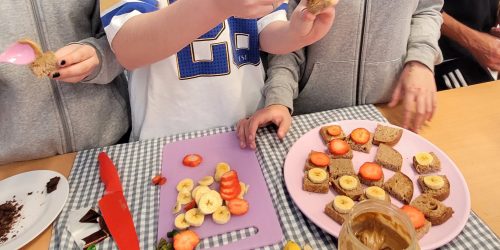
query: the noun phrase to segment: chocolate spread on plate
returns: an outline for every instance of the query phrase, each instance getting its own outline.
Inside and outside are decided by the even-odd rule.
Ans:
[[[16,200],[11,200],[1,204],[0,205],[0,243],[2,243],[8,240],[8,235],[11,231],[13,227],[20,217],[20,210],[21,210],[23,206],[18,204]]]

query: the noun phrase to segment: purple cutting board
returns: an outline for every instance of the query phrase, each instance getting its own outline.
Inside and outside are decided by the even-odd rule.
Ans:
[[[199,227],[189,227],[197,232],[201,239],[211,236],[222,234],[250,227],[257,227],[257,233],[247,238],[211,249],[252,249],[281,242],[284,238],[277,215],[275,210],[260,167],[254,151],[240,149],[238,140],[234,132],[229,132],[199,138],[175,142],[165,145],[163,150],[162,173],[167,179],[167,183],[160,188],[160,199],[158,227],[158,240],[173,229],[175,216],[172,212],[178,192],[175,187],[179,181],[185,178],[192,178],[196,186],[198,180],[207,175],[214,175],[216,163],[221,162],[227,162],[238,174],[239,180],[249,185],[249,191],[244,197],[249,203],[249,211],[243,216],[232,216],[228,224],[220,225],[214,223],[210,215],[206,215],[204,223]],[[185,154],[196,153],[203,157],[203,162],[197,167],[193,168],[182,166],[182,160]],[[214,182],[215,187],[219,188]]]

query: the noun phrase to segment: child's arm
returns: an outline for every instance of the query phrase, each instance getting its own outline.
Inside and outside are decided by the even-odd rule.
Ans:
[[[101,18],[112,48],[121,64],[126,68],[130,70],[159,61],[175,53],[232,15],[247,18],[255,18],[269,13],[274,0],[184,0],[178,1],[162,9],[158,9],[158,3],[154,0],[142,0],[133,2],[124,0],[101,0]]]
[[[269,24],[260,32],[259,39],[261,50],[274,54],[283,54],[291,52],[313,43],[322,38],[329,30],[333,22],[335,14],[334,5],[329,7],[315,15],[312,14],[306,10],[306,6],[307,0],[301,0],[299,4],[294,10],[289,21],[276,21]]]

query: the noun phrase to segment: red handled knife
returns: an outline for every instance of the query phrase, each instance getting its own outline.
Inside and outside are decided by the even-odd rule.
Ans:
[[[112,161],[105,152],[101,152],[98,157],[101,179],[105,186],[105,191],[102,198],[99,201],[100,210],[104,219],[115,242],[119,249],[139,249],[139,243],[133,220],[123,193],[123,191],[119,177],[113,162]]]

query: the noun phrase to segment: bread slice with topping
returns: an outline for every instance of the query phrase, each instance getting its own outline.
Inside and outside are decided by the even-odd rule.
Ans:
[[[358,144],[351,139],[350,136],[347,139],[347,141],[353,150],[365,153],[369,153],[371,149],[372,145],[373,135],[373,133],[370,133],[370,139],[364,144]]]
[[[331,159],[330,162],[329,167],[330,177],[334,179],[339,177],[343,175],[356,175],[356,173],[354,169],[353,164],[351,159]]]
[[[441,169],[441,164],[439,158],[432,152],[421,152],[416,154],[413,158],[413,165],[417,173],[422,174],[426,174],[440,171]],[[432,159],[428,159],[428,157],[432,157]]]
[[[375,130],[373,141],[374,146],[375,145],[379,145],[380,143],[384,143],[390,146],[392,146],[396,145],[399,141],[403,133],[403,130],[399,128],[391,127],[378,124]]]
[[[419,176],[418,180],[417,181],[420,187],[421,192],[424,194],[428,194],[432,196],[434,198],[440,201],[444,200],[449,196],[450,192],[450,185],[449,181],[445,175],[436,175],[441,178],[442,178],[443,182],[444,182],[442,187],[438,189],[435,189],[425,183],[424,178],[427,176]],[[428,176],[428,178],[430,177],[432,176]]]
[[[397,199],[405,204],[409,204],[413,196],[414,189],[412,180],[407,176],[401,172],[396,172],[392,177],[387,180],[382,186],[384,190]]]
[[[394,171],[400,171],[402,166],[403,160],[402,156],[398,151],[387,145],[383,143],[380,143],[375,158],[375,162],[388,169]]]
[[[317,193],[328,193],[329,187],[329,179],[327,171],[325,169],[317,168],[313,168],[312,170],[306,171],[303,180],[303,190],[305,191]]]
[[[328,144],[331,140],[335,139],[339,139],[344,140],[346,137],[344,132],[340,126],[338,125],[328,125],[330,126],[325,126],[321,127],[319,132],[325,144]],[[337,132],[340,131],[340,132],[338,135]],[[334,127],[335,127],[333,130],[331,129]],[[330,132],[329,134],[329,130],[330,128]]]
[[[427,194],[423,194],[415,198],[410,204],[415,207],[424,213],[426,219],[430,221],[433,226],[439,225],[444,223],[450,218],[451,218],[454,212],[452,208],[448,207],[438,200]]]
[[[322,152],[311,150],[305,163],[304,170],[307,171],[308,171],[313,168],[321,168],[326,170],[331,160],[329,155],[323,152]],[[323,165],[318,165],[314,164],[311,160],[311,156],[315,154],[318,154],[324,157],[327,157],[328,160],[324,162],[328,163],[326,165],[322,164]]]
[[[332,177],[331,179],[332,187],[338,194],[343,195],[350,197],[353,201],[358,201],[360,197],[363,193],[363,189],[358,177],[355,175],[344,175],[334,179]],[[355,184],[354,182],[355,187],[352,189],[346,189],[341,182],[343,182],[345,177],[351,177],[355,179]]]
[[[324,213],[328,216],[333,220],[341,225],[342,225],[347,218],[349,213],[341,213],[335,209],[334,204],[334,200],[333,200],[325,205]]]

